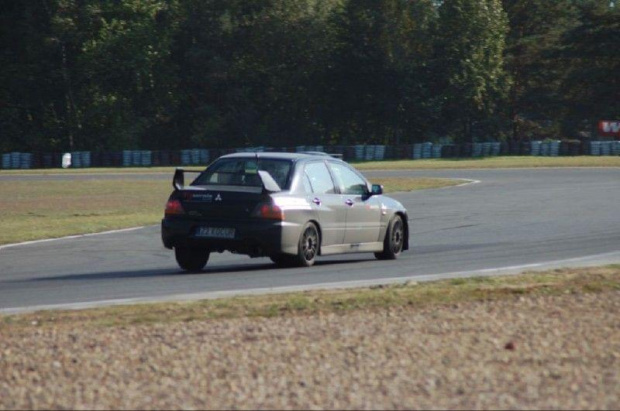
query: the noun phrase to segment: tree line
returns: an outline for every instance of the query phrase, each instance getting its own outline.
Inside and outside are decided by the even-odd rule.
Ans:
[[[3,0],[0,4],[0,151],[37,151],[148,149],[172,149],[198,147],[291,146],[303,144],[409,144],[422,141],[520,141],[545,138],[577,138],[591,130],[599,119],[620,119],[620,7],[610,0],[78,0]]]

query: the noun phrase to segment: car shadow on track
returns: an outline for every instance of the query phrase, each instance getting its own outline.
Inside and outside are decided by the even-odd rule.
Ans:
[[[174,277],[179,278],[189,276],[209,275],[218,274],[241,274],[252,272],[275,270],[279,272],[290,271],[293,275],[302,272],[310,274],[319,267],[324,267],[373,261],[369,259],[347,259],[345,260],[339,260],[317,261],[314,268],[286,267],[279,267],[270,262],[245,264],[207,266],[203,271],[197,272],[186,272],[177,268],[167,269],[155,269],[137,270],[71,274],[55,276],[34,278],[26,280],[8,281],[9,282],[34,282],[57,281],[79,281],[100,280],[154,278],[159,277]]]

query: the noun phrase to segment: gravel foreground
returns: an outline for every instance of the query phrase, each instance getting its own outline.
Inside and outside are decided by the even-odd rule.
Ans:
[[[500,301],[469,302],[421,307],[401,306],[308,315],[286,315],[269,318],[239,318],[105,327],[63,323],[46,327],[34,322],[29,326],[0,328],[0,409],[9,409],[311,409],[620,409],[620,290],[590,293],[570,293],[552,296],[510,296]]]

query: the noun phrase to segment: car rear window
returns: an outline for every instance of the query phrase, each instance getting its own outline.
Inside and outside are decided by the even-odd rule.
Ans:
[[[287,187],[288,180],[292,165],[291,161],[278,159],[252,158],[231,158],[218,160],[210,166],[191,184],[194,185],[227,185],[242,186],[261,187],[262,185],[258,172],[260,170],[268,172],[282,189]]]

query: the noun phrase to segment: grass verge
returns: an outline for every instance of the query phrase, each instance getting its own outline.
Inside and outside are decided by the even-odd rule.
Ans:
[[[258,296],[247,296],[179,303],[158,303],[108,307],[75,311],[43,311],[34,313],[4,316],[0,322],[0,332],[6,332],[16,327],[52,327],[63,324],[76,328],[87,327],[102,327],[185,322],[250,317],[261,317],[266,318],[337,313],[341,314],[361,310],[376,311],[399,307],[426,307],[438,305],[451,305],[472,302],[505,300],[527,296],[551,296],[569,294],[599,293],[620,290],[620,264],[612,266],[572,269],[559,269],[543,272],[531,272],[513,276],[463,278],[419,283],[410,283],[343,290],[314,291]]]
[[[571,167],[620,167],[620,156],[585,156],[563,157],[521,156],[501,156],[499,157],[443,159],[405,160],[358,162],[352,162],[359,170],[379,170],[420,169],[467,169],[520,168]],[[127,168],[93,168],[71,169],[46,169],[24,170],[0,170],[0,175],[22,174],[39,175],[66,174],[128,174],[173,173],[176,167],[129,167]],[[187,169],[202,169],[204,166],[188,166]]]
[[[354,163],[355,167],[361,170],[388,170],[411,169],[484,169],[507,168],[542,168],[565,167],[620,167],[620,157],[607,156],[603,157],[586,156],[566,157],[511,156],[498,157],[450,159],[401,160],[395,161],[383,161]]]
[[[11,194],[0,197],[0,245],[4,244],[81,234],[91,233],[158,223],[163,215],[164,204],[171,190],[169,180],[152,181],[127,178],[120,180],[95,179],[81,182],[45,181],[0,181],[0,192]],[[381,178],[373,182],[384,185],[386,192],[403,191],[443,187],[462,183],[458,180],[418,178]]]
[[[78,234],[91,233],[156,223],[161,218],[165,202],[170,191],[168,181],[143,181],[127,179],[122,181],[102,180],[90,180],[86,182],[38,181],[0,181],[0,192],[11,194],[0,197],[0,244],[4,244]]]

